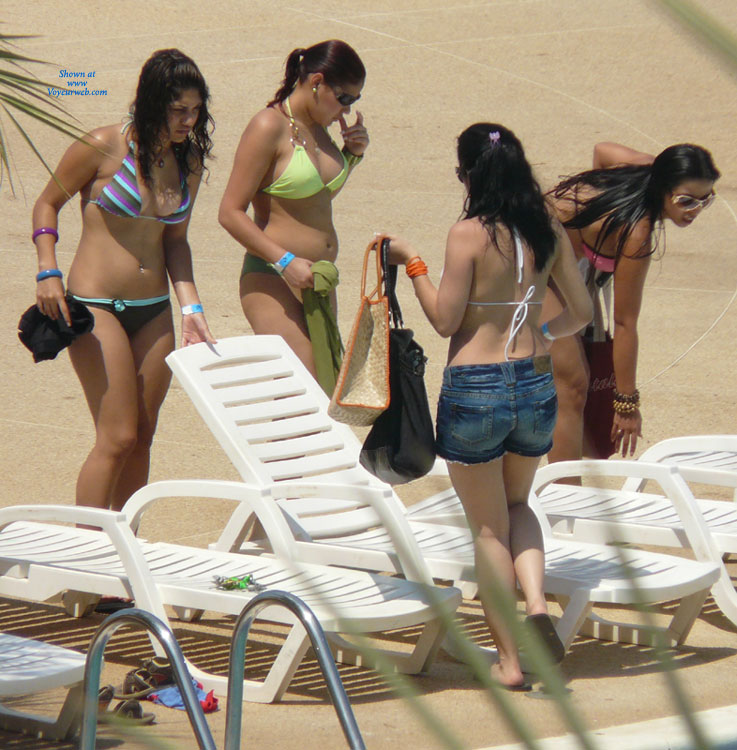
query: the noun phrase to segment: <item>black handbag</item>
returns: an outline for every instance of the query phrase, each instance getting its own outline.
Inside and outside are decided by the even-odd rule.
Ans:
[[[396,295],[397,266],[388,264],[389,239],[382,241],[381,254],[385,291],[389,301],[390,319],[390,405],[375,421],[363,445],[360,455],[360,463],[369,471],[383,481],[392,484],[404,483],[423,476],[429,472],[435,462],[434,431],[424,380],[426,359],[423,349],[414,338],[412,330],[403,327],[402,315]]]

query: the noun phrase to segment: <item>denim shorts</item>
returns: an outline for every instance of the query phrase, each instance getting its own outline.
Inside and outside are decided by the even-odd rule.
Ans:
[[[557,415],[557,399],[549,354],[537,357],[492,364],[451,366],[445,368],[437,413],[437,453],[446,460],[469,464],[488,462],[509,452],[528,457],[538,457],[548,453],[552,446],[552,435]]]

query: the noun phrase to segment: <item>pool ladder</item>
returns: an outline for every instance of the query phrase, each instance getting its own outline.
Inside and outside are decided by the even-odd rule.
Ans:
[[[312,610],[296,596],[284,591],[275,590],[259,593],[246,605],[236,621],[231,642],[226,711],[226,722],[224,750],[240,750],[243,701],[243,677],[245,666],[247,640],[251,625],[265,606],[280,606],[290,610],[305,629],[310,639],[348,745],[353,750],[365,750],[365,745],[324,633]],[[96,739],[98,700],[104,648],[112,634],[124,625],[140,625],[156,637],[166,653],[183,700],[193,732],[201,750],[213,750],[217,749],[188,672],[182,652],[170,628],[149,612],[135,608],[115,612],[107,617],[97,630],[91,642],[87,656],[84,679],[84,699],[79,750],[94,750]]]

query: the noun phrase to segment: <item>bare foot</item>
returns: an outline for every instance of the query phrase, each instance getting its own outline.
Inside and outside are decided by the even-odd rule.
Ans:
[[[530,684],[526,682],[523,674],[519,665],[513,666],[500,662],[492,665],[490,672],[492,679],[507,690],[514,691],[526,692],[532,689]]]

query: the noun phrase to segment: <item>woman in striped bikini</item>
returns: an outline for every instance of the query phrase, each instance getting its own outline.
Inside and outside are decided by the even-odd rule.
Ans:
[[[120,510],[129,496],[148,481],[150,449],[158,414],[172,377],[164,359],[175,346],[169,291],[169,278],[182,310],[182,345],[212,340],[194,282],[187,228],[210,146],[207,85],[195,63],[176,49],[156,51],[142,68],[129,122],[122,128],[116,124],[94,130],[68,148],[33,210],[33,239],[38,253],[37,306],[48,318],[69,320],[68,299],[76,300],[90,307],[95,319],[94,329],[74,342],[68,351],[95,423],[96,441],[80,472],[76,489],[76,504]],[[58,215],[63,205],[78,191],[81,197],[82,233],[69,273],[66,292],[57,263]]]
[[[594,150],[593,169],[564,179],[552,192],[557,213],[580,260],[586,259],[598,285],[613,282],[615,410],[610,437],[623,456],[634,454],[642,425],[636,379],[638,347],[637,326],[645,280],[663,221],[668,218],[678,227],[687,227],[714,200],[714,184],[720,175],[709,152],[698,146],[685,143],[668,147],[656,157],[615,143],[599,143]],[[573,460],[585,455],[583,414],[589,386],[588,368],[579,335],[572,335],[555,341],[551,349],[559,402],[559,414],[549,461]],[[558,315],[560,308],[554,288],[546,298],[542,321]]]

